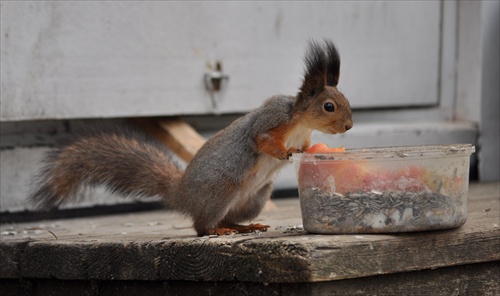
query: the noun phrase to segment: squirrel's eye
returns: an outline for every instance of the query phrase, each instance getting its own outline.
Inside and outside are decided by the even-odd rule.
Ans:
[[[324,105],[324,109],[328,112],[333,112],[335,111],[335,107],[333,103],[331,102],[326,102]]]

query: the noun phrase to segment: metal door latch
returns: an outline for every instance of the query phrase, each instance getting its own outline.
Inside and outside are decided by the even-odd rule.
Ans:
[[[215,70],[210,71],[205,73],[205,84],[207,89],[210,93],[212,104],[214,108],[217,108],[219,99],[217,99],[215,94],[220,92],[222,90],[224,82],[228,80],[229,76],[223,73],[222,68],[221,61],[216,62]]]

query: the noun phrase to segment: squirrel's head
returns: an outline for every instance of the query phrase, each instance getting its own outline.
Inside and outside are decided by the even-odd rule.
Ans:
[[[295,105],[295,109],[300,112],[305,122],[309,128],[332,134],[343,133],[352,128],[351,110],[349,102],[337,88],[340,72],[340,58],[337,50],[332,41],[325,40],[323,47],[312,39],[309,44],[305,59],[306,68],[303,83],[297,96]]]

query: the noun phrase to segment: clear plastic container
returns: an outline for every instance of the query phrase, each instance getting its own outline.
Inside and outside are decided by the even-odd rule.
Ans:
[[[318,154],[296,153],[292,157],[297,173],[300,202],[304,229],[309,232],[330,234],[341,233],[386,233],[420,231],[453,228],[464,224],[467,218],[467,210],[470,155],[475,151],[475,147],[469,144],[458,144],[454,145],[434,145],[357,149],[349,149],[344,152]]]

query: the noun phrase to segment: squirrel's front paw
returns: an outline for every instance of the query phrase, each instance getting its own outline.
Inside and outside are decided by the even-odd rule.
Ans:
[[[285,159],[289,159],[292,155],[294,153],[302,153],[303,151],[297,148],[291,147],[293,148],[289,148],[287,152],[287,158]]]
[[[284,149],[277,149],[271,152],[270,155],[280,160],[286,160],[294,153],[299,153],[303,151],[301,150],[293,147],[286,150],[286,148]]]
[[[281,150],[277,150],[271,155],[274,157],[280,160],[284,160],[288,159],[289,155],[287,150],[283,150],[279,149]]]

